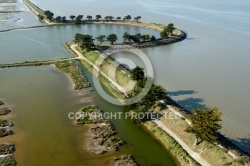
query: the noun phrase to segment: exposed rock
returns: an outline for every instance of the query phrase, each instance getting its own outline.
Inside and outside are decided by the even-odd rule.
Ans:
[[[96,154],[102,154],[109,151],[117,151],[121,149],[124,144],[124,141],[120,138],[119,138],[114,135],[115,133],[112,125],[108,122],[100,124],[98,124],[94,127],[90,129],[88,134],[89,136],[87,143],[87,149],[92,152]]]
[[[1,101],[0,102],[0,106],[6,104]]]
[[[12,155],[8,155],[8,156],[0,158],[0,165],[3,166],[15,166],[16,165],[16,161],[15,161],[13,156]]]
[[[12,144],[0,144],[0,155],[4,155],[13,153],[15,150],[15,146]]]
[[[6,115],[10,113],[12,111],[10,109],[6,108],[1,108],[0,111],[0,115]]]
[[[114,166],[137,166],[137,164],[131,155],[124,155],[118,158],[113,158],[114,160]]]
[[[13,126],[12,122],[11,122],[8,120],[4,120],[0,119],[0,127],[12,127]]]
[[[13,134],[13,132],[9,129],[0,129],[0,137],[8,136]]]

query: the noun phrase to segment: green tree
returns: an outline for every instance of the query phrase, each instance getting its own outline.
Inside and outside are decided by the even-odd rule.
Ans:
[[[83,42],[80,47],[83,49],[84,49],[88,52],[94,50],[95,48],[95,44],[92,42]]]
[[[67,22],[67,20],[66,16],[64,16],[63,15],[62,20],[63,23]]]
[[[139,22],[139,21],[141,18],[141,16],[138,16],[134,18],[134,21]]]
[[[47,19],[52,20],[54,15],[55,14],[50,11],[48,10],[43,13],[45,14]]]
[[[108,21],[109,20],[109,16],[105,16],[105,20]]]
[[[105,35],[101,35],[95,38],[100,42],[101,46],[102,44],[105,40],[106,36]]]
[[[78,15],[75,19],[75,23],[78,24],[82,23],[83,15]]]
[[[130,35],[128,34],[130,33],[125,32],[123,35],[124,43],[128,40]]]
[[[88,20],[92,19],[92,16],[88,15],[86,18],[90,19]]]
[[[138,80],[136,81],[141,80],[144,78],[144,69],[138,66],[132,70],[132,79],[134,80]]]
[[[117,20],[121,20],[121,17],[116,17]]]
[[[143,41],[144,42],[150,40],[150,35],[148,34],[143,34],[141,37]]]
[[[128,15],[124,17],[126,19],[124,20],[130,21],[132,17],[130,16],[132,15]]]
[[[80,45],[85,42],[93,42],[94,39],[93,38],[91,35],[86,35],[77,33],[75,36],[75,41],[74,39],[75,43],[78,43],[76,44]]]
[[[169,26],[164,27],[163,31],[161,32],[160,33],[161,38],[165,39],[172,35],[172,33],[175,28],[174,29],[174,24],[170,23],[170,24],[167,25]]]
[[[76,16],[72,15],[70,15],[71,20],[73,21]]]
[[[116,34],[111,34],[107,36],[107,40],[110,41],[110,42],[113,46],[114,42],[118,41],[116,40],[118,39]]]
[[[113,21],[112,20],[115,18],[113,16],[109,16],[109,20]]]
[[[61,16],[57,16],[55,19],[56,22],[62,22],[62,17]]]
[[[187,127],[186,131],[195,135],[196,137],[196,139],[194,145],[195,146],[202,142],[202,141],[206,141],[212,143],[214,143],[217,139],[218,134],[218,130],[221,129],[221,123],[220,125],[221,117],[222,113],[218,111],[218,108],[214,107],[213,108],[203,109],[196,109],[192,111],[194,113],[193,114],[189,116],[189,117],[191,121],[192,125]]]
[[[156,41],[156,38],[153,34],[150,39],[150,41]]]
[[[102,18],[101,15],[96,15],[96,19],[97,21]]]

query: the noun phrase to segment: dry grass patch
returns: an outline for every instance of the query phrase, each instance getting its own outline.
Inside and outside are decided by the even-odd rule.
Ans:
[[[183,119],[171,119],[167,117],[165,118],[161,118],[161,121],[173,132],[183,141],[191,148],[196,152],[200,154],[207,162],[214,166],[231,165],[237,166],[242,164],[241,162],[234,159],[228,154],[223,150],[218,147],[218,146],[210,144],[209,143],[205,141],[194,147],[193,145],[195,141],[195,136],[192,134],[185,131],[188,125]],[[166,112],[171,112],[168,110],[166,110]]]

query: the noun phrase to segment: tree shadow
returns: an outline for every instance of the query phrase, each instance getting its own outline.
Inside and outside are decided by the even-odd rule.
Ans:
[[[209,108],[203,103],[205,101],[201,98],[197,98],[189,97],[191,98],[187,98],[183,100],[178,100],[177,103],[184,109],[189,112],[191,112],[191,110],[200,108],[205,109]]]
[[[231,148],[235,149],[242,154],[250,156],[250,138],[240,138],[234,139],[227,137],[224,135],[220,133],[219,134],[219,138],[218,136],[220,143],[227,149],[231,149]]]
[[[196,38],[188,37],[187,36],[186,40],[192,40]]]
[[[179,90],[177,91],[168,92],[166,93],[170,96],[174,96],[187,95],[198,93],[196,91],[192,90]]]

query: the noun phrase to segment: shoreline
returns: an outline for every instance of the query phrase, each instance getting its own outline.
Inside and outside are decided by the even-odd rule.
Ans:
[[[14,158],[15,149],[15,145],[9,140],[8,139],[9,136],[13,135],[13,128],[12,130],[13,124],[8,116],[8,115],[12,113],[12,110],[6,107],[8,107],[4,101],[3,103],[1,99],[0,101],[0,138],[1,141],[0,146],[0,165],[4,165],[7,163],[12,166],[16,165],[15,156]],[[6,137],[3,141],[1,138]]]

